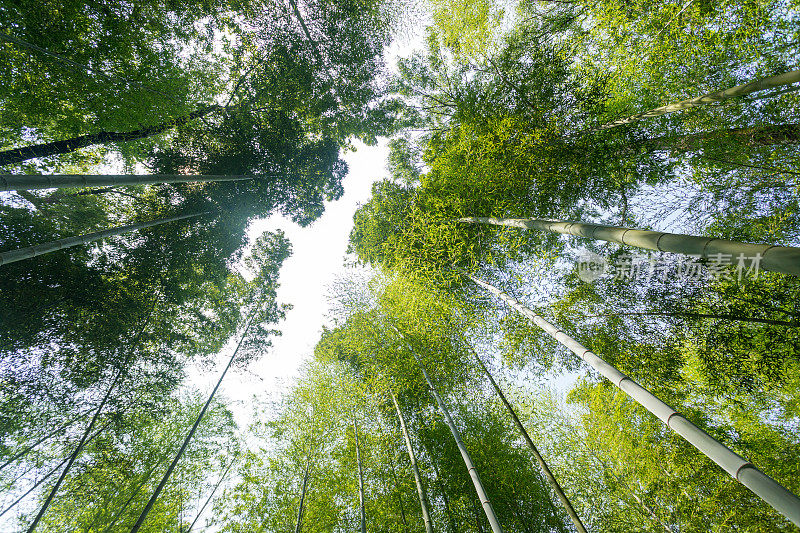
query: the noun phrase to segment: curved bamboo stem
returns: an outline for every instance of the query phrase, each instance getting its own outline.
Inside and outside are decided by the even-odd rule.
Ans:
[[[433,533],[433,528],[429,508],[428,498],[422,480],[419,468],[410,438],[405,419],[398,402],[394,393],[390,391],[390,395],[395,407],[405,442],[411,465],[420,502],[422,515],[426,533]]]

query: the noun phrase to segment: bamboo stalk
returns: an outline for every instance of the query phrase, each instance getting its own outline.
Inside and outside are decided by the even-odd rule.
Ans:
[[[800,81],[800,70],[793,71],[757,80],[727,89],[713,92],[697,97],[677,102],[610,122],[599,127],[596,131],[612,128],[644,119],[658,116],[726,100],[777,87],[788,85]]]
[[[295,533],[301,533],[302,525],[302,520],[304,509],[304,505],[307,488],[308,478],[309,478],[310,460],[309,460],[306,465],[303,482],[301,497],[298,509],[298,513],[295,530]]]
[[[578,533],[587,533],[586,529],[560,485],[555,478],[546,462],[540,453],[522,424],[512,406],[486,366],[472,346],[465,342],[465,343],[485,373],[502,402],[509,412],[518,430],[522,435],[549,484],[569,516]]]
[[[255,179],[262,176],[248,175],[190,175],[178,174],[104,175],[74,174],[44,175],[9,174],[0,174],[0,191],[11,191],[108,186],[138,185],[170,183],[243,181]]]
[[[470,477],[475,488],[493,532],[494,533],[504,533],[475,466],[455,424],[443,400],[429,377],[427,372],[419,356],[399,329],[392,325],[391,326],[405,343],[408,349],[418,364],[433,396],[452,434],[466,466]]]
[[[40,479],[16,500],[0,512],[0,518],[19,503],[39,486],[52,476],[60,467],[69,461],[70,456],[67,456]],[[86,439],[85,445],[107,428],[106,424]]]
[[[746,243],[724,239],[644,230],[590,223],[540,219],[522,219],[479,217],[456,218],[457,222],[486,224],[539,230],[613,242],[645,249],[699,256],[705,258],[730,258],[743,268],[758,268],[792,275],[800,276],[800,248],[796,247]]]
[[[390,395],[395,406],[397,414],[404,438],[411,465],[420,502],[422,515],[426,533],[433,533],[433,528],[429,508],[428,498],[422,480],[419,468],[410,438],[405,419],[395,395],[390,390]]]
[[[222,383],[228,371],[232,365],[245,339],[252,324],[258,305],[255,305],[250,312],[242,335],[235,349],[212,391],[185,438],[181,446],[146,505],[129,533],[137,533],[143,524],[146,518],[159,496],[190,442]]]
[[[361,459],[358,432],[358,427],[355,418],[353,418],[353,425],[355,442],[357,466],[358,470],[359,501],[360,503],[360,533],[366,533],[366,524],[365,505],[364,488],[363,469]]]
[[[230,461],[230,462],[225,469],[203,505],[185,533],[190,533],[193,528],[200,517],[210,502],[213,497],[215,493],[226,477],[230,469],[235,462],[235,458]]]
[[[502,300],[529,319],[558,342],[565,346],[645,408],[660,419],[672,430],[681,436],[724,470],[794,524],[800,527],[800,498],[759,470],[754,465],[719,442],[630,378],[586,348],[564,332],[501,290],[468,274],[464,274],[472,281]]]
[[[123,226],[79,236],[66,238],[41,244],[0,253],[0,265],[6,264],[36,257],[41,255],[118,235],[132,231],[136,231],[158,225],[208,214],[208,212],[204,212],[159,219],[148,222]]]
[[[75,417],[51,432],[46,434],[5,461],[0,467],[1,470],[12,463],[23,457],[41,443],[55,435],[59,434],[75,422],[86,417],[92,410],[89,410]]]

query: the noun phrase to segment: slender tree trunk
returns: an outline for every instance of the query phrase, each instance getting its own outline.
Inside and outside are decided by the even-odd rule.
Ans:
[[[488,224],[539,230],[613,242],[645,249],[699,256],[705,258],[727,259],[738,268],[760,269],[800,276],[800,248],[762,244],[752,244],[723,239],[643,230],[589,223],[538,219],[501,219],[486,217],[464,217],[456,220],[459,222]]]
[[[628,157],[643,152],[671,151],[676,152],[691,152],[700,151],[710,143],[721,140],[733,140],[746,146],[780,146],[800,143],[800,124],[796,123],[734,128],[707,131],[695,134],[679,135],[668,135],[640,141],[627,146],[618,151],[617,155],[621,157]]]
[[[309,30],[297,6],[296,0],[289,0],[294,14],[298,21],[308,41],[312,48],[312,52],[322,68],[324,68],[324,63],[315,41],[313,40]]]
[[[235,349],[212,391],[185,438],[182,444],[154,492],[151,496],[146,505],[130,532],[134,533],[138,532],[166,484],[180,459],[185,451],[222,383],[225,376],[235,359],[248,333],[259,304],[256,304],[250,312],[242,335]]]
[[[429,508],[429,503],[411,441],[404,416],[394,393],[390,391],[390,395],[395,407],[405,442],[414,477],[420,503],[423,520],[425,527],[426,533],[433,533],[433,528]]]
[[[62,466],[70,460],[70,456],[64,458],[61,462],[54,467],[16,500],[0,512],[0,518],[24,499],[49,478]],[[98,435],[104,431],[107,427],[107,425],[101,428],[88,437],[84,445],[89,442],[90,442]]]
[[[92,418],[85,430],[78,444],[68,460],[58,479],[47,496],[42,506],[27,530],[27,533],[31,533],[35,530],[48,508],[57,492],[75,461],[89,440],[89,436],[102,410],[105,406],[112,392],[126,371],[131,356],[128,356],[125,362],[121,365],[103,397]]]
[[[174,183],[212,182],[242,181],[256,179],[263,176],[247,175],[195,175],[171,174],[119,175],[99,175],[77,174],[43,175],[9,174],[0,174],[0,191],[18,191],[86,187],[117,186]]]
[[[80,245],[129,232],[136,231],[150,227],[171,222],[200,216],[209,213],[205,212],[158,219],[153,221],[119,227],[75,237],[71,237],[10,251],[0,253],[0,265],[11,263],[35,257],[56,251]]]
[[[151,478],[156,469],[160,467],[166,460],[166,457],[162,457],[156,464],[151,467],[122,506],[114,512],[111,522],[104,528],[102,533],[109,533],[113,528],[116,523],[122,516],[124,512],[146,484]]]
[[[499,522],[481,481],[480,477],[462,440],[460,434],[451,417],[449,411],[429,377],[425,368],[419,356],[400,331],[392,325],[393,328],[404,341],[412,355],[418,364],[433,396],[452,434],[461,454],[466,466],[493,532],[496,533],[503,533],[503,529]]]
[[[363,470],[361,458],[358,431],[358,427],[355,418],[353,418],[353,425],[355,444],[358,473],[359,498],[360,506],[360,533],[366,533],[366,525],[365,504],[364,489]]]
[[[397,492],[397,498],[400,510],[402,524],[408,530],[408,524],[404,507],[404,502],[402,496],[402,492]],[[394,458],[390,456],[389,458],[392,476],[395,486],[396,487],[400,487],[400,482],[396,470],[396,466],[394,460]]]
[[[20,459],[26,455],[38,445],[52,437],[63,432],[67,428],[75,422],[86,417],[90,411],[88,411],[70,420],[52,432],[46,434],[33,443],[14,455],[3,463],[0,467],[1,470],[12,463]]]
[[[69,458],[62,472],[33,521],[27,530],[27,533],[33,532],[44,515],[51,502],[75,461],[84,447],[90,440],[89,435],[103,408],[107,402],[113,390],[126,373],[129,365],[133,359],[133,354],[132,352],[127,355],[102,399],[76,448]],[[134,345],[146,328],[150,321],[158,303],[157,293],[153,300],[153,306],[149,314],[144,321],[140,329],[133,338]],[[98,431],[102,431],[109,425],[107,424]]]
[[[84,135],[63,140],[12,149],[0,152],[0,166],[20,163],[31,159],[71,153],[83,148],[97,144],[115,143],[136,140],[150,137],[185,124],[191,121],[208,115],[225,108],[218,105],[211,105],[202,107],[186,115],[169,120],[163,123],[126,132],[101,131],[97,133]]]
[[[197,521],[200,517],[212,499],[215,493],[226,477],[230,469],[234,463],[236,459],[232,459],[220,477],[209,496],[199,511],[197,515],[186,531],[186,533],[190,533],[194,527]]]
[[[580,533],[587,533],[586,529],[560,485],[553,475],[549,467],[533,442],[510,403],[486,366],[472,346],[465,339],[465,343],[488,378],[500,399],[507,409],[513,420],[515,425],[527,444],[550,486],[560,501],[573,523],[576,529]]]
[[[800,81],[800,70],[793,71],[757,80],[731,88],[710,93],[694,98],[685,100],[626,117],[600,126],[598,130],[608,129],[640,120],[709,104],[747,95],[756,92],[787,85]]]
[[[304,510],[304,506],[308,480],[309,478],[310,460],[308,460],[306,465],[303,482],[301,496],[298,509],[298,513],[296,522],[295,533],[301,533],[302,527],[302,521]]]
[[[434,459],[434,455],[432,450],[425,440],[421,438],[421,442],[430,461],[434,472],[436,484],[443,501],[446,516],[448,520],[448,525],[450,533],[458,533],[458,528],[450,505],[450,501],[443,483],[443,476],[442,476],[436,461]]]
[[[666,424],[672,430],[678,434],[794,524],[800,526],[800,499],[795,495],[766,475],[749,462],[710,436],[672,408],[630,378],[586,348],[571,337],[523,305],[517,300],[493,286],[468,274],[464,274],[471,280],[508,304],[533,322],[557,341],[572,351],[597,371]]]
[[[800,326],[795,320],[790,321],[752,317],[744,317],[736,315],[723,313],[704,313],[682,312],[626,312],[622,313],[603,313],[587,315],[583,318],[591,318],[603,316],[612,316],[616,317],[629,316],[658,316],[679,317],[703,319],[723,319],[738,322],[755,323],[796,327]]]

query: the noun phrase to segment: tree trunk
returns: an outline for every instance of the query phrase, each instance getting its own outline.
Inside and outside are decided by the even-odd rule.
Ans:
[[[98,175],[76,174],[48,175],[0,174],[0,191],[19,191],[32,190],[89,187],[135,185],[171,183],[214,182],[253,180],[262,176],[246,175],[195,175],[173,174],[121,175]]]
[[[242,335],[234,351],[216,384],[185,438],[181,446],[158,485],[130,532],[134,533],[138,532],[163,489],[190,442],[220,386],[227,372],[230,368],[236,357],[247,335],[259,304],[255,304],[253,308],[250,312]]]
[[[800,248],[762,244],[751,244],[723,239],[643,230],[589,223],[538,219],[501,219],[486,217],[466,217],[457,219],[458,222],[497,225],[539,230],[565,234],[617,243],[652,250],[693,255],[705,258],[726,259],[736,262],[737,268],[762,269],[800,276]]]
[[[403,525],[406,530],[409,528],[407,520],[404,506],[404,502],[402,496],[402,492],[397,492],[397,498],[400,512],[401,516],[401,520]],[[390,465],[393,481],[396,488],[399,487],[400,483],[396,470],[396,466],[393,456],[392,458],[390,454],[389,459]]]
[[[425,527],[426,533],[433,533],[433,529],[432,522],[429,510],[429,503],[413,448],[404,417],[396,397],[390,390],[390,395],[395,407],[405,442],[414,477],[420,503],[422,515]]]
[[[46,440],[62,432],[73,423],[87,416],[90,411],[88,411],[70,420],[52,432],[46,434],[33,443],[14,455],[3,463],[0,467],[1,470],[12,463],[23,457],[37,446]]]
[[[2,265],[35,257],[56,251],[80,245],[129,232],[139,230],[158,225],[208,214],[208,212],[204,212],[159,219],[149,222],[123,226],[75,237],[66,238],[46,243],[0,253],[0,265]]]
[[[359,499],[360,505],[360,533],[366,533],[366,526],[365,503],[364,490],[363,469],[361,459],[358,432],[358,427],[355,418],[353,418],[353,424],[355,443],[356,456],[358,472]]]
[[[97,133],[84,135],[68,139],[7,150],[0,152],[0,166],[20,163],[31,159],[71,153],[85,147],[97,144],[101,144],[123,142],[147,138],[185,124],[193,120],[223,109],[220,105],[210,105],[201,108],[186,115],[169,120],[163,123],[126,132],[116,132],[102,131]]]
[[[800,70],[793,71],[757,80],[731,88],[710,93],[643,112],[602,125],[597,130],[608,129],[640,120],[705,105],[710,103],[719,102],[772,88],[784,86],[800,81]]]
[[[794,524],[800,526],[800,499],[792,493],[759,470],[749,462],[710,436],[687,419],[630,378],[586,348],[571,337],[523,305],[519,301],[491,285],[468,274],[464,274],[471,280],[508,304],[530,320],[557,341],[569,349],[619,388],[665,423],[669,428],[677,433]]]
[[[190,533],[193,528],[205,509],[208,505],[213,497],[215,493],[226,477],[230,469],[234,463],[236,459],[232,459],[221,475],[220,478],[212,490],[212,491],[199,511],[195,518],[186,531],[186,533]]]
[[[419,356],[398,329],[392,325],[393,328],[404,341],[410,352],[417,362],[433,396],[452,434],[466,466],[493,532],[494,533],[503,533],[503,529],[499,522],[481,481],[480,477],[462,440],[459,432],[453,421],[447,408],[435,387],[429,377]]]
[[[616,317],[631,316],[658,316],[679,317],[703,319],[720,319],[738,322],[755,323],[793,327],[800,327],[800,324],[794,320],[790,321],[752,317],[744,317],[736,315],[723,313],[705,313],[683,312],[626,312],[622,313],[602,313],[584,316],[583,318],[591,318],[603,316],[612,316]]]
[[[423,439],[420,440],[430,461],[434,472],[436,484],[443,501],[445,513],[448,521],[449,533],[459,533],[455,518],[451,507],[449,498],[443,482],[443,477],[435,460],[433,452],[427,442]]]
[[[289,0],[294,14],[298,21],[312,49],[313,54],[319,63],[321,68],[324,68],[324,64],[323,59],[318,49],[315,41],[313,40],[309,30],[299,10],[295,0]]]
[[[63,465],[68,462],[71,456],[65,458],[40,479],[22,495],[16,500],[0,512],[0,518],[19,503],[38,487],[48,479]],[[104,431],[107,427],[107,425],[98,430],[86,439],[84,445],[90,442],[98,435]]]
[[[587,533],[586,529],[560,485],[553,475],[547,464],[532,441],[513,408],[507,399],[499,386],[486,366],[472,346],[465,339],[465,343],[490,381],[497,394],[507,409],[513,420],[515,425],[523,437],[550,486],[557,496],[573,523],[576,529],[580,533]]]
[[[795,123],[768,125],[751,127],[731,128],[684,135],[668,135],[651,139],[646,139],[622,149],[617,155],[624,157],[634,155],[641,152],[672,151],[684,152],[689,151],[701,151],[708,143],[720,140],[732,139],[746,146],[776,146],[800,143],[800,124]]]
[[[139,483],[125,502],[114,514],[110,523],[104,528],[102,533],[109,533],[127,508],[139,492],[151,478],[156,469],[162,465],[166,461],[166,457],[162,457],[156,464],[152,466]],[[86,531],[91,531],[88,527]]]
[[[295,530],[295,533],[301,533],[302,525],[302,520],[304,509],[304,505],[307,488],[308,478],[309,478],[310,460],[307,463],[304,475],[300,502],[299,503],[298,513]]]
[[[48,508],[57,492],[75,461],[89,440],[89,436],[102,410],[105,406],[112,392],[126,371],[131,357],[130,354],[120,367],[97,408],[90,422],[87,426],[78,444],[68,460],[58,479],[47,496],[42,506],[27,530],[27,533],[31,533],[35,530]]]

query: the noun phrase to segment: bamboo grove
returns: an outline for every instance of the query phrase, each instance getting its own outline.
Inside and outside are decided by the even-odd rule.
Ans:
[[[0,2],[0,513],[3,531],[448,532],[800,531],[800,123],[800,5],[797,0],[631,1],[294,0],[90,2],[45,0],[37,3]],[[230,399],[232,390],[269,351],[292,302],[278,302],[278,277],[293,247],[282,231],[252,235],[253,222],[279,214],[306,229],[344,194],[345,154],[358,143],[388,146],[387,177],[373,182],[371,197],[353,214],[347,270],[329,287],[327,323],[295,380],[283,390],[264,390],[245,406]],[[419,45],[404,55],[392,51],[415,34]]]

